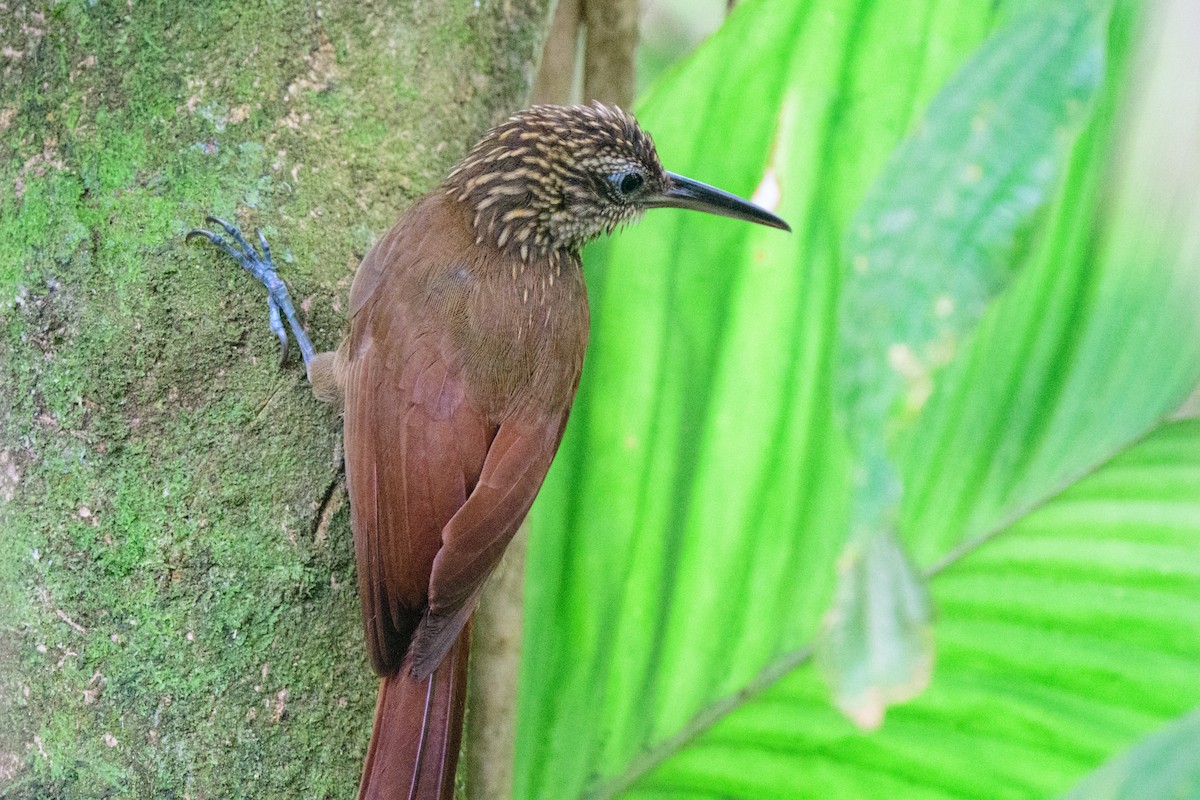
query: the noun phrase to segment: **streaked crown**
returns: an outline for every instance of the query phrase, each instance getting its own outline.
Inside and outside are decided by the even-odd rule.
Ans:
[[[479,242],[516,250],[524,260],[549,251],[578,251],[587,241],[637,219],[644,209],[638,199],[665,191],[670,182],[657,157],[653,141],[627,112],[598,103],[588,106],[537,105],[516,114],[487,133],[448,176],[443,186],[453,198],[470,205]]]

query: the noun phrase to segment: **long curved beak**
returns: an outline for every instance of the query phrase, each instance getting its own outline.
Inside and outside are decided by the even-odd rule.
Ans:
[[[784,220],[756,205],[720,189],[673,173],[668,172],[669,186],[665,192],[645,198],[643,202],[647,208],[678,208],[695,210],[764,225],[790,232],[791,228]]]

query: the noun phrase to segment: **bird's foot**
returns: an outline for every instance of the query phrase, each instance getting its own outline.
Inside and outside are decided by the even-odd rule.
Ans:
[[[185,239],[189,241],[195,236],[202,237],[229,255],[263,284],[267,288],[270,326],[281,342],[281,365],[286,358],[288,347],[288,337],[282,321],[285,317],[300,348],[307,371],[314,355],[314,348],[299,322],[287,287],[278,276],[272,261],[268,244],[262,232],[257,231],[262,254],[247,241],[237,227],[210,215],[206,221],[220,226],[231,239],[232,243],[219,234],[203,229],[193,229],[187,233]]]

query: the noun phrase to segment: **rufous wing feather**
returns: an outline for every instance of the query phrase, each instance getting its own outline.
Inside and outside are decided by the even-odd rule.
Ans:
[[[543,482],[565,427],[567,412],[554,415],[517,415],[503,422],[491,445],[478,482],[467,501],[447,524],[442,535],[442,545],[434,560],[430,583],[429,607],[417,629],[412,648],[412,668],[417,677],[428,675],[440,663],[474,610],[483,587],[530,508]]]

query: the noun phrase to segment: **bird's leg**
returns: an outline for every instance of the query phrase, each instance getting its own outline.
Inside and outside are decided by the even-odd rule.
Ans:
[[[267,288],[270,327],[281,342],[281,365],[286,358],[288,346],[287,334],[283,324],[285,318],[301,350],[307,373],[314,356],[314,347],[299,322],[287,287],[278,276],[271,258],[269,246],[260,230],[258,236],[261,247],[261,256],[256,248],[247,241],[237,227],[217,218],[209,216],[206,221],[221,226],[232,240],[232,244],[220,235],[204,229],[193,229],[187,233],[186,239],[190,241],[193,236],[202,237],[228,254]]]

